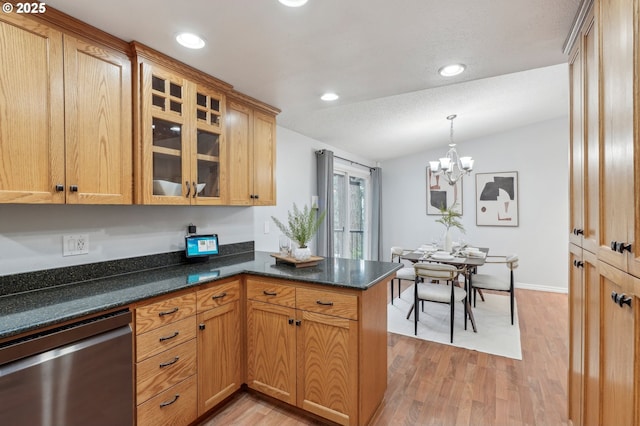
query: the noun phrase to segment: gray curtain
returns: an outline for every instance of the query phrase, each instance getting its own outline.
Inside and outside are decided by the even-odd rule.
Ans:
[[[333,183],[334,163],[334,156],[332,151],[325,150],[316,151],[317,167],[317,182],[318,202],[319,212],[326,211],[326,218],[320,226],[317,235],[317,254],[326,257],[333,257],[334,253],[333,227],[334,221]]]
[[[382,172],[380,167],[371,168],[371,201],[372,205],[371,220],[371,236],[370,241],[371,245],[370,250],[371,256],[371,260],[384,260],[384,255],[382,252],[382,234],[381,225],[382,207],[381,198],[382,194],[381,175]]]

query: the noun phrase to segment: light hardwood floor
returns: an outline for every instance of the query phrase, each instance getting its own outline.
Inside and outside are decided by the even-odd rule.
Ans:
[[[511,426],[526,425],[554,426],[567,424],[568,314],[567,295],[516,289],[516,295],[520,325],[523,361],[516,360],[434,343],[393,334],[388,334],[388,388],[383,401],[370,425],[466,425],[470,426],[499,425]],[[201,426],[236,425],[295,426],[323,424],[285,406],[267,401],[253,393],[243,392],[236,395],[232,400]]]

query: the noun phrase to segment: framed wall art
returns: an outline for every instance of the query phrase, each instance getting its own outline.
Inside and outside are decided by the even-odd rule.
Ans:
[[[479,226],[505,226],[518,227],[518,172],[501,172],[499,173],[476,173],[476,224]]]
[[[455,211],[462,214],[463,210],[462,197],[462,177],[457,181],[455,185],[450,185],[444,177],[438,174],[432,173],[428,165],[426,171],[426,199],[427,203],[426,210],[426,215],[441,215],[440,207],[451,208],[455,203]]]

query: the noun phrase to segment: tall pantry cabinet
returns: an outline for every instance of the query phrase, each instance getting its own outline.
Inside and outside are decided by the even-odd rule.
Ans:
[[[640,172],[638,138],[638,76],[640,65],[638,61],[638,0],[596,0],[584,2],[568,42],[570,79],[570,254],[569,295],[570,345],[568,415],[573,425],[634,425],[640,423],[640,364],[635,360],[640,352],[640,318],[638,307],[640,291],[640,271],[637,258],[640,219],[636,218]]]

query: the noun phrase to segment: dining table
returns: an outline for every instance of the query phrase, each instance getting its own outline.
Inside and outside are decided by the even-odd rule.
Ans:
[[[465,250],[454,250],[450,258],[433,257],[433,251],[416,249],[405,253],[400,257],[413,263],[422,262],[433,262],[452,265],[460,269],[465,278],[465,290],[467,293],[466,303],[468,316],[474,332],[477,332],[477,327],[470,302],[470,297],[472,289],[472,276],[478,267],[484,265],[490,248],[479,247],[478,250],[482,255],[471,255],[465,254]]]

